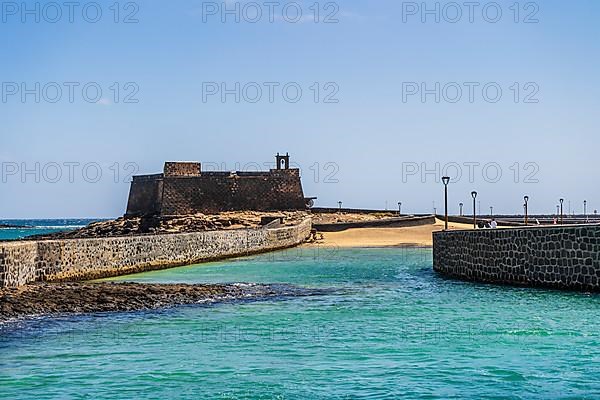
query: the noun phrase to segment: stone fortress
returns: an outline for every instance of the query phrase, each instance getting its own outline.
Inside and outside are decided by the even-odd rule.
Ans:
[[[145,216],[172,217],[200,213],[210,214],[226,211],[239,211],[243,210],[268,211],[305,210],[312,199],[304,198],[299,169],[290,168],[290,154],[282,155],[278,153],[276,157],[276,168],[268,171],[248,172],[240,172],[203,171],[199,162],[165,162],[163,174],[134,176],[131,185],[126,213],[126,217]]]
[[[166,162],[162,174],[133,176],[125,218],[105,222],[111,229],[102,235],[58,237],[42,237],[18,241],[0,242],[0,287],[14,287],[33,282],[47,282],[95,279],[253,254],[288,248],[301,244],[311,235],[312,221],[304,212],[312,199],[304,199],[299,169],[290,168],[290,155],[276,155],[277,168],[262,172],[216,172],[202,171],[200,162]],[[266,224],[228,230],[216,229],[194,229],[182,232],[162,232],[114,231],[114,224],[130,224],[137,220],[158,221],[175,219],[192,220],[200,214],[218,214],[231,211],[254,212],[260,213],[274,211],[278,214],[299,214],[287,224],[280,224],[281,216]],[[71,233],[95,232],[92,224]]]

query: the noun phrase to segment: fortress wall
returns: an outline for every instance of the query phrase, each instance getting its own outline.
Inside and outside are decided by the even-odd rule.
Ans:
[[[126,215],[145,215],[159,213],[160,211],[162,201],[163,183],[162,174],[156,175],[134,176],[131,185],[128,201]]]
[[[206,261],[246,255],[291,247],[299,244],[309,237],[311,229],[311,220],[307,219],[298,225],[271,229],[253,229],[216,231],[163,235],[149,235],[102,238],[12,242],[0,243],[0,287],[14,287],[37,281],[89,280],[184,265],[188,265]]]
[[[494,283],[582,290],[591,291],[600,291],[600,225],[580,225],[578,226],[558,226],[437,232],[433,234],[433,266],[435,271],[447,276],[465,280]]]
[[[305,208],[304,197],[298,170],[273,170],[267,175],[263,174],[235,175],[220,175],[210,174],[193,177],[179,177],[173,178],[165,177],[163,185],[162,216],[192,214],[200,212],[207,213],[213,213],[232,210],[260,210],[258,211],[301,209]]]

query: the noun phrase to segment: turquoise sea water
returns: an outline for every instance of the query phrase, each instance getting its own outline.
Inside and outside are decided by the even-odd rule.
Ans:
[[[70,230],[82,227],[90,223],[99,220],[95,219],[38,219],[16,220],[0,220],[0,225],[4,225],[19,226],[19,228],[0,228],[0,240],[12,240],[21,239],[28,236],[53,233],[61,231]]]
[[[473,284],[442,279],[431,270],[431,249],[378,249],[316,250],[302,249],[260,256],[128,276],[125,280],[150,282],[284,282],[306,287],[327,289],[323,295],[199,306],[187,306],[156,312],[89,315],[37,320],[2,328],[0,339],[0,398],[71,398],[112,399],[132,398],[301,399],[485,398],[595,398],[600,396],[600,297],[595,295]]]

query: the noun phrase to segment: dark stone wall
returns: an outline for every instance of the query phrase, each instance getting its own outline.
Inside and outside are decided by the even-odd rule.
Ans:
[[[268,173],[222,174],[203,174],[197,177],[185,177],[171,178],[165,177],[163,195],[162,216],[193,214],[198,212],[213,213],[222,211],[245,210],[289,210],[306,208],[298,170],[291,169],[289,170],[273,170]]]
[[[600,225],[542,227],[439,232],[433,233],[433,267],[435,271],[448,276],[466,280],[494,283],[591,291],[600,291]]]
[[[128,201],[126,215],[133,216],[159,214],[162,201],[163,185],[162,173],[156,175],[134,176],[131,185]]]
[[[371,221],[330,223],[317,224],[313,224],[313,228],[320,232],[335,232],[344,231],[350,229],[361,228],[392,227],[396,228],[429,225],[434,224],[436,221],[434,216],[425,216],[423,217],[407,217],[385,218]]]
[[[364,209],[347,208],[329,207],[312,207],[311,210],[316,213],[338,213],[340,212],[344,213],[367,214],[379,214],[383,213],[388,214],[396,214],[399,212],[396,210],[386,210]]]
[[[306,208],[299,169],[270,170],[266,172],[204,172],[193,176],[195,167],[188,165],[183,168],[176,169],[165,166],[169,173],[149,176],[135,176],[132,182],[126,215],[131,216],[157,214],[163,216],[173,216],[200,213],[214,213],[224,211],[249,210],[265,211],[278,210],[301,210]]]

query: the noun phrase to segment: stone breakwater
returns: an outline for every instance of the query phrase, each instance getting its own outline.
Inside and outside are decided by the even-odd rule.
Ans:
[[[38,316],[80,313],[150,310],[189,304],[203,304],[227,301],[248,300],[258,300],[279,297],[307,296],[320,294],[320,291],[301,288],[288,285],[248,284],[203,284],[199,285],[177,284],[100,283],[38,283],[15,288],[0,288],[0,323],[15,319]]]
[[[306,219],[296,225],[276,228],[264,228],[198,232],[192,233],[130,236],[98,238],[6,242],[0,243],[0,287],[14,287],[33,282],[50,282],[88,280],[185,265],[288,248],[303,243],[311,234],[311,219]]]
[[[433,269],[444,275],[465,280],[493,283],[590,291],[600,291],[600,225],[581,225],[574,226],[536,227],[528,228],[435,232],[433,236]]]

